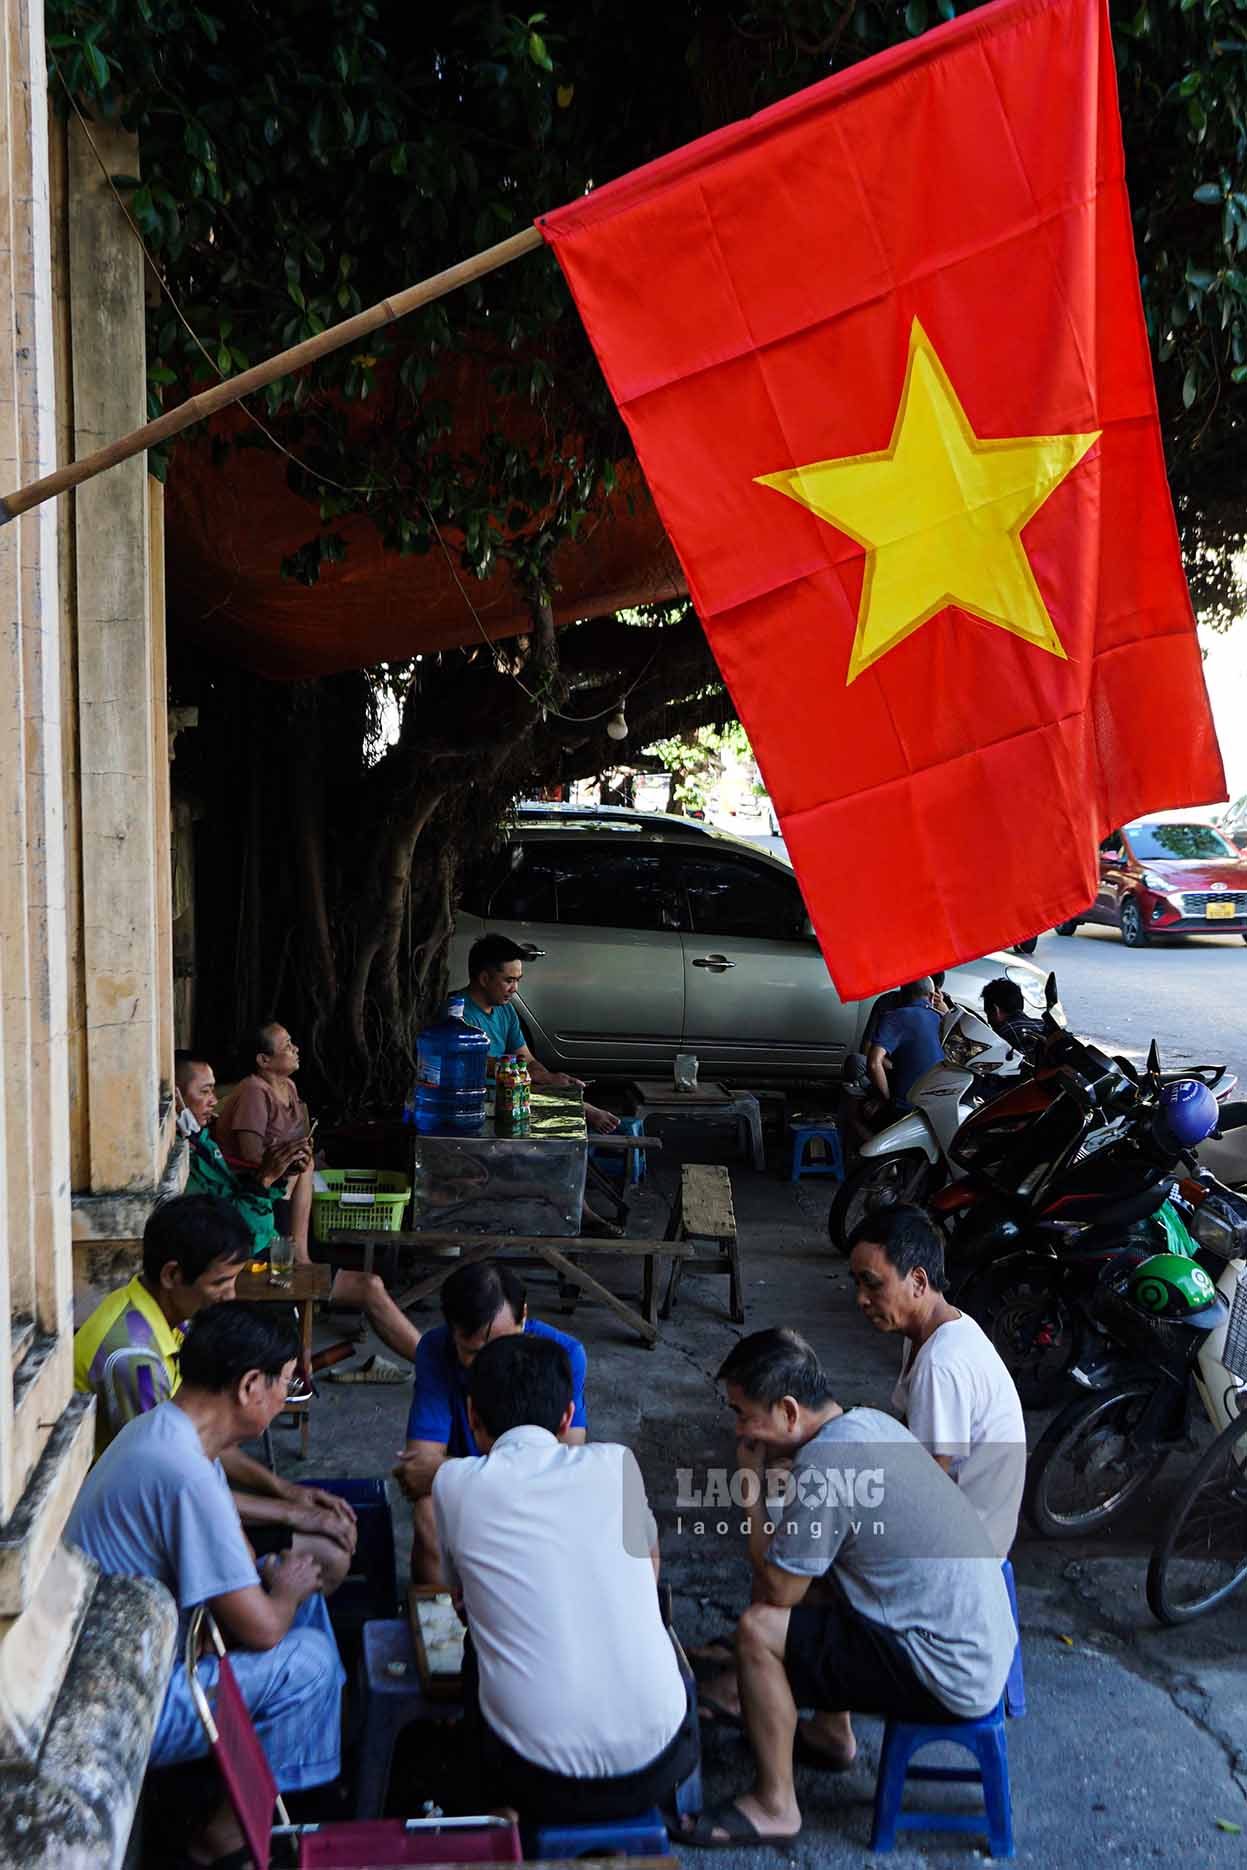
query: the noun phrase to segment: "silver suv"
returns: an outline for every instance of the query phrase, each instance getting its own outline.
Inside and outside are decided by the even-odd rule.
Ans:
[[[521,808],[504,846],[468,877],[450,949],[450,975],[456,985],[467,978],[467,950],[482,932],[504,932],[523,948],[528,958],[518,1006],[534,1054],[553,1067],[586,1076],[667,1075],[679,1050],[695,1052],[705,1076],[757,1083],[838,1076],[849,1053],[859,1050],[871,1002],[842,1002],[829,976],[789,862],[739,838],[666,814],[544,806]],[[1005,973],[1042,1009],[1043,973],[1015,957],[998,954],[949,970],[946,992],[977,1004],[985,981]]]

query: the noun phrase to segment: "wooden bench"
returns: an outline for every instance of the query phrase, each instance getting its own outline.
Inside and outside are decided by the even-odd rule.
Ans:
[[[680,1243],[709,1242],[715,1250],[707,1254],[694,1249],[674,1262],[661,1312],[662,1319],[669,1317],[677,1296],[682,1272],[728,1274],[730,1279],[730,1315],[735,1324],[745,1323],[743,1282],[729,1170],[722,1166],[685,1163],[682,1167],[681,1180],[667,1231],[667,1240]]]

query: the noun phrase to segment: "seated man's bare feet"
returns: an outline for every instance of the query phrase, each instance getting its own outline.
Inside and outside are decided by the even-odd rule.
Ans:
[[[804,1753],[808,1762],[826,1766],[827,1770],[842,1771],[851,1766],[856,1756],[857,1744],[847,1717],[843,1715],[816,1713],[811,1719],[799,1721],[797,1731],[797,1754]]]

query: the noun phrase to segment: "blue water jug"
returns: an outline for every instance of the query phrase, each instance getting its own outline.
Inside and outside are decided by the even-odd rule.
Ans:
[[[417,1077],[414,1094],[405,1113],[425,1133],[474,1133],[483,1127],[486,1105],[486,1065],[490,1046],[486,1035],[463,1019],[464,1000],[461,996],[448,1002],[446,1016],[420,1033],[417,1044]]]

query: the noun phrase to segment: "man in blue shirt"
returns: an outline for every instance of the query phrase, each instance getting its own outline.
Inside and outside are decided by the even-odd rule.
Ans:
[[[936,990],[933,980],[928,976],[900,988],[900,1004],[885,1014],[879,1023],[867,1053],[868,1072],[884,1103],[901,1112],[909,1110],[908,1094],[915,1082],[944,1056],[941,1035],[941,1016],[934,1004]]]
[[[534,1087],[584,1089],[584,1081],[561,1072],[552,1072],[533,1056],[526,1044],[514,1001],[523,976],[524,952],[516,943],[496,932],[477,939],[468,957],[469,982],[464,991],[463,1020],[486,1034],[490,1042],[488,1070],[491,1077],[500,1058],[510,1055],[522,1058],[528,1066]],[[583,1106],[588,1129],[607,1135],[619,1128],[616,1114],[587,1103]]]
[[[417,1350],[413,1399],[409,1413],[406,1446],[394,1475],[414,1506],[412,1583],[444,1589],[441,1555],[432,1505],[432,1480],[445,1461],[479,1455],[467,1412],[468,1373],[478,1352],[493,1339],[520,1333],[558,1342],[568,1355],[572,1373],[573,1409],[571,1425],[562,1439],[570,1445],[584,1443],[587,1431],[584,1392],[587,1355],[577,1339],[528,1316],[524,1285],[504,1262],[478,1262],[460,1268],[445,1281],[440,1295],[445,1324],[424,1332]]]

